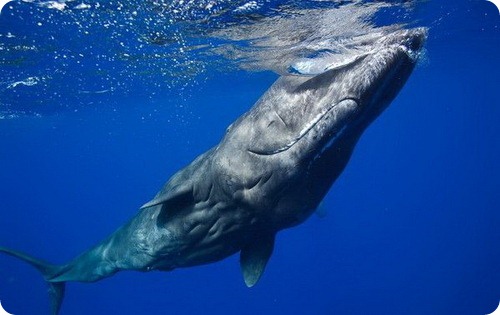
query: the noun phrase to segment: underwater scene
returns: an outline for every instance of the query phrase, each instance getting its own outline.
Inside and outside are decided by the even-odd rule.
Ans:
[[[3,0],[0,9],[0,315],[87,314],[325,314],[387,315],[398,314],[473,315],[500,314],[500,145],[500,2],[483,0],[250,0]]]

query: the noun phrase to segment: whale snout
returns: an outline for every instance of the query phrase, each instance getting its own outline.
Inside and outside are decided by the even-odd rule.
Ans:
[[[417,28],[413,29],[396,31],[393,35],[389,37],[389,44],[395,44],[400,46],[406,53],[410,57],[415,61],[418,59],[418,54],[423,47],[427,38],[428,33],[426,28]]]
[[[407,35],[405,40],[403,40],[403,44],[410,50],[416,52],[421,50],[427,38],[428,33],[426,28],[418,28],[416,29],[410,30]]]
[[[382,47],[390,47],[397,46],[401,48],[409,55],[414,55],[418,53],[423,47],[427,38],[428,32],[426,28],[420,27],[422,28],[406,29],[395,31],[386,36],[385,37],[382,43]]]

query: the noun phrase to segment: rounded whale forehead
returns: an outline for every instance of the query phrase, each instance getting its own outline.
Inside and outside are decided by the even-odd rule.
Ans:
[[[383,46],[396,45],[400,45],[406,47],[406,49],[413,51],[419,51],[422,47],[427,37],[428,33],[428,29],[424,27],[417,27],[419,28],[407,29],[403,29],[392,32],[384,36],[380,40],[380,45]]]
[[[384,94],[394,89],[399,90],[399,87],[396,81],[405,81],[420,56],[422,47],[427,36],[427,30],[423,28],[406,30],[399,30],[381,37],[380,41],[374,46],[370,52],[366,54],[361,62],[354,63],[352,67],[347,71],[343,73],[343,77],[339,78],[338,89],[342,90],[346,96],[360,100],[362,106],[367,105],[365,100],[373,98],[374,94]]]
[[[366,99],[372,97],[375,93],[384,94],[386,90],[399,90],[399,84],[392,84],[394,77],[398,77],[400,69],[406,67],[411,68],[414,62],[408,52],[420,48],[425,38],[425,31],[418,29],[398,31],[387,35],[373,47],[371,52],[340,68],[330,70],[326,72],[312,77],[296,76],[283,76],[268,90],[251,110],[230,128],[227,136],[235,139],[233,144],[243,150],[262,155],[272,155],[286,151],[296,143],[318,123],[329,111],[334,114],[322,128],[326,135],[330,129],[336,130],[349,121],[341,118],[360,113],[359,107],[367,104]],[[331,110],[338,104],[346,100],[352,100],[357,106],[341,106],[332,112]],[[342,115],[337,114],[342,107]]]

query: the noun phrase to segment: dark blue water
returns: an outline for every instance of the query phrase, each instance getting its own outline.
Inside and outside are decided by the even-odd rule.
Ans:
[[[209,265],[163,273],[124,272],[93,284],[68,283],[61,314],[475,314],[491,314],[500,301],[500,104],[500,16],[494,5],[483,0],[446,2],[432,1],[419,5],[414,13],[420,24],[430,27],[426,56],[392,105],[363,135],[348,166],[320,206],[326,217],[313,216],[304,224],[278,234],[275,251],[259,284],[249,290],[243,283],[237,256]],[[64,65],[49,61],[65,47],[74,55],[79,44],[82,51],[92,52],[91,41],[103,53],[117,43],[97,43],[97,38],[65,45],[73,39],[53,18],[45,30],[32,33],[37,14],[49,14],[15,2],[12,9],[27,14],[23,20],[9,14],[9,7],[0,16],[0,32],[10,29],[27,42],[36,43],[52,33],[56,39],[33,55],[13,48],[20,43],[9,43],[10,37],[1,37],[0,81],[6,82],[0,91],[3,118],[0,123],[0,244],[57,263],[64,263],[107,236],[136,213],[138,207],[151,198],[169,176],[219,141],[227,126],[250,107],[278,76],[270,71],[221,70],[223,60],[213,55],[203,58],[203,69],[194,67],[196,73],[173,83],[172,78],[188,71],[177,67],[170,78],[158,70],[175,68],[172,64],[148,63],[147,58],[135,64],[113,60],[102,60],[102,69],[94,69],[96,55]],[[50,313],[45,282],[35,269],[13,258],[0,255],[0,302],[8,312],[18,315]],[[51,76],[49,81],[7,89],[8,84],[32,74]],[[277,3],[266,2],[261,13],[266,16]],[[168,44],[133,49],[169,50]],[[55,17],[71,20],[76,16],[62,14]]]

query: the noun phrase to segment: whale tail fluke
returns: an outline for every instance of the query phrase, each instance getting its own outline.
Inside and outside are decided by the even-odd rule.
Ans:
[[[58,314],[62,301],[64,297],[65,287],[65,281],[52,282],[51,279],[53,279],[62,273],[66,271],[67,267],[65,266],[61,266],[53,265],[20,252],[6,248],[0,246],[0,253],[4,253],[9,255],[20,259],[28,263],[33,266],[41,272],[44,278],[49,286],[49,294],[51,301],[51,305],[52,315]]]

